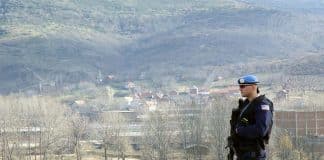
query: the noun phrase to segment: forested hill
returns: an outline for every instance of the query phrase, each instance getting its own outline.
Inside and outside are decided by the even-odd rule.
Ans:
[[[105,0],[95,0],[91,1],[81,0],[60,1],[42,0],[0,0],[0,84],[0,92],[4,93],[13,92],[36,85],[41,81],[50,81],[60,85],[82,81],[94,81],[99,71],[105,74],[137,75],[142,72],[147,72],[156,75],[163,75],[158,73],[170,69],[176,73],[180,72],[185,73],[195,74],[194,69],[200,70],[203,66],[224,66],[249,61],[261,61],[267,59],[279,59],[299,56],[309,53],[321,54],[324,47],[324,33],[322,29],[324,25],[324,19],[322,15],[297,11],[288,11],[264,6],[244,1],[208,0],[201,1],[143,0],[127,0],[123,1]]]

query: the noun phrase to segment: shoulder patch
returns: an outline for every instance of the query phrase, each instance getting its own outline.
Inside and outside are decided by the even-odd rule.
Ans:
[[[270,109],[269,105],[261,105],[261,110],[270,110]]]

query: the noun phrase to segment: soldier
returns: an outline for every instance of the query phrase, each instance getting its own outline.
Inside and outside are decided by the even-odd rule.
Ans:
[[[268,144],[269,139],[273,122],[273,103],[267,98],[263,95],[259,95],[259,89],[257,85],[259,82],[256,76],[252,75],[247,75],[242,77],[238,81],[239,87],[241,94],[241,96],[246,98],[240,105],[239,113],[234,117],[235,121],[230,123],[234,124],[231,129],[235,132],[233,137],[235,146],[235,154],[238,160],[266,160],[266,154],[265,145]],[[233,114],[232,117],[233,120]]]

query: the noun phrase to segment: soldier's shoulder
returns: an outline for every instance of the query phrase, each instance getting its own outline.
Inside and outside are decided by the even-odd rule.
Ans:
[[[273,102],[264,95],[263,96],[259,102],[259,104],[257,108],[263,110],[271,110],[272,112],[273,108]]]
[[[262,104],[272,104],[272,101],[264,95],[260,95],[262,96],[259,96],[259,103]]]

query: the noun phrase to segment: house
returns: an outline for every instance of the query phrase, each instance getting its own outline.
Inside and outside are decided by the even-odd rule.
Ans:
[[[75,104],[78,106],[82,106],[85,105],[86,101],[85,103],[85,100],[75,100],[74,103]]]
[[[113,75],[108,75],[106,79],[109,80],[114,80],[115,78],[115,76]]]
[[[282,89],[284,90],[279,90],[281,91],[277,92],[276,97],[277,100],[284,100],[288,99],[289,94],[289,90]]]
[[[192,95],[198,95],[199,90],[197,86],[193,86],[193,87],[189,89],[189,94]]]
[[[134,99],[133,97],[124,97],[124,98],[127,102],[128,105],[132,105],[131,104]]]
[[[103,79],[102,83],[107,84],[109,83],[117,80],[117,77],[115,75],[111,74],[110,75],[104,76]]]
[[[148,92],[144,92],[139,94],[140,98],[145,99],[153,99],[154,98],[154,94],[150,91]]]
[[[170,101],[170,97],[167,95],[163,95],[163,96],[160,100],[160,101],[169,102]]]
[[[126,89],[132,89],[136,87],[135,83],[131,82],[127,82],[127,84],[125,86]]]
[[[147,104],[148,110],[149,111],[155,111],[157,108],[157,101],[155,100],[147,100],[149,101],[145,101],[146,106]]]
[[[209,95],[211,93],[206,89],[201,89],[198,93],[198,95]]]
[[[223,80],[223,77],[221,76],[216,76],[218,77],[214,78],[213,82],[214,80],[214,82],[218,81]]]
[[[190,94],[188,92],[182,91],[184,92],[179,92],[178,96],[179,95],[180,95],[184,96]]]
[[[164,95],[162,92],[156,92],[155,94],[155,98],[160,99],[162,99]]]
[[[217,94],[221,95],[232,94],[239,92],[238,86],[236,86],[232,85],[234,86],[230,86],[223,88],[215,88],[210,90],[210,93],[213,94]]]
[[[139,78],[139,80],[144,80],[146,77],[146,72],[141,72]]]
[[[173,90],[169,92],[170,97],[171,96],[175,96],[179,94],[177,91]]]

